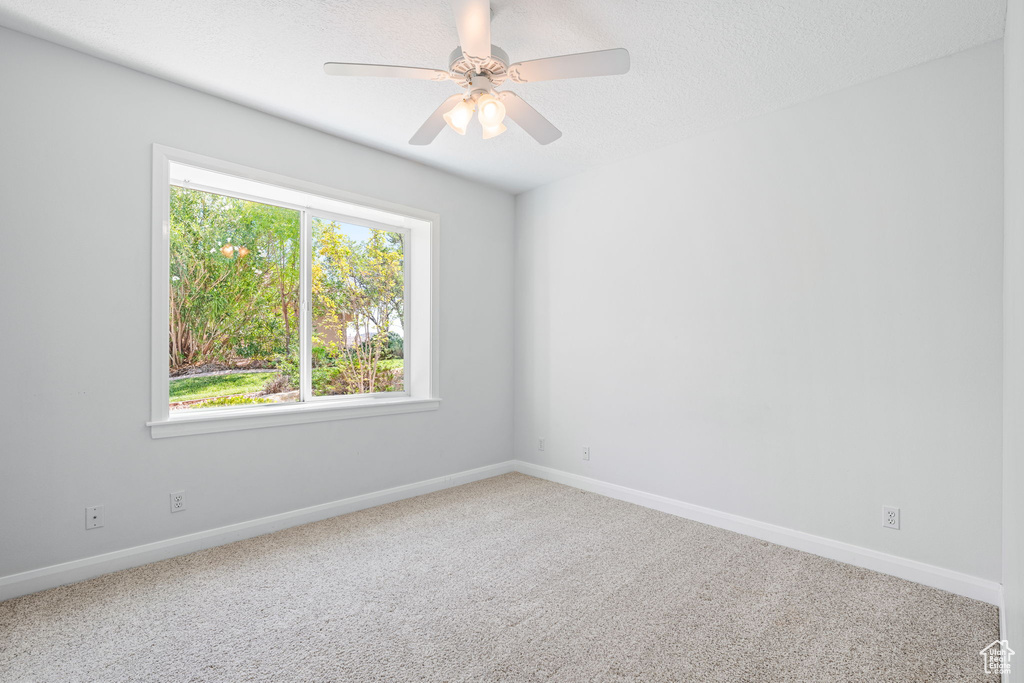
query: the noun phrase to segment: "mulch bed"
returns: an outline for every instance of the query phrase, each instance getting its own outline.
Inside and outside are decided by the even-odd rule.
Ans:
[[[169,377],[174,378],[219,372],[243,370],[257,370],[262,369],[271,370],[275,369],[273,361],[257,359],[238,359],[227,363],[219,362],[212,362],[180,368],[170,373]]]

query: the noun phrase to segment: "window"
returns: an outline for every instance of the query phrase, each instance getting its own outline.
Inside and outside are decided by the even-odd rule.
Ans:
[[[325,217],[314,215],[312,219],[312,326],[312,395],[317,396],[404,391],[404,247],[405,235],[403,231],[368,228],[348,222],[342,217]]]
[[[436,267],[438,216],[176,150],[154,145],[153,366],[152,436],[159,437],[436,409]]]
[[[300,211],[192,188],[190,182],[172,178],[170,187],[169,234],[169,411],[299,401],[298,375],[300,344]]]

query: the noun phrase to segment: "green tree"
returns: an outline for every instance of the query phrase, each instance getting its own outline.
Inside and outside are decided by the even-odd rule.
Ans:
[[[184,188],[171,187],[170,208],[170,364],[172,369],[214,361],[227,361],[240,355],[267,355],[286,350],[294,343],[298,306],[299,258],[299,215],[296,211]]]
[[[388,353],[390,344],[389,331],[395,321],[404,328],[404,240],[402,234],[373,229],[365,242],[356,241],[335,222],[315,220],[313,225],[316,250],[312,271],[313,314],[316,319],[350,327],[354,335],[344,361],[338,364],[334,393],[366,393],[401,389],[401,373],[380,365]],[[323,340],[315,337],[314,344],[322,344]]]

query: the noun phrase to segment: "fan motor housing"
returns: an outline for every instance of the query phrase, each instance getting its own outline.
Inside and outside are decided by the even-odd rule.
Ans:
[[[485,59],[467,58],[460,47],[456,47],[449,58],[452,77],[455,82],[462,87],[470,87],[472,83],[472,78],[478,71],[486,75],[494,86],[498,86],[507,79],[509,60],[507,53],[496,45],[491,45],[491,56]]]

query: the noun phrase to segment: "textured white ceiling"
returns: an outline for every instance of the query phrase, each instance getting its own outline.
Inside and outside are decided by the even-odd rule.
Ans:
[[[484,142],[475,128],[463,138],[446,129],[430,147],[411,147],[406,141],[444,98],[457,91],[452,83],[324,76],[323,61],[347,61],[447,68],[447,58],[458,40],[448,0],[29,0],[0,0],[0,24],[356,141],[517,192],[584,169],[674,142],[734,120],[773,110],[1003,37],[1005,0],[493,0],[492,40],[514,61],[625,46],[632,55],[632,72],[623,76],[507,86],[536,107],[565,133],[557,142],[542,148],[514,125],[501,137]]]

